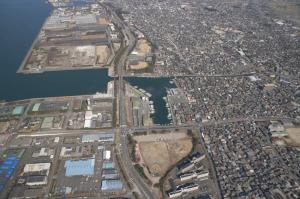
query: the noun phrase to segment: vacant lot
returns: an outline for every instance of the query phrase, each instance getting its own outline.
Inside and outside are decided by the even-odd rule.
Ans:
[[[108,58],[110,55],[110,50],[108,46],[104,45],[105,46],[96,46],[96,53],[98,57],[98,62],[101,63],[105,64],[106,63]]]
[[[143,161],[149,169],[151,174],[157,176],[163,176],[170,167],[189,154],[192,148],[192,139],[187,137],[181,139],[173,140],[141,142],[139,142],[140,152],[142,156]]]
[[[297,146],[300,146],[300,128],[288,128],[286,129],[288,133],[288,138],[286,138],[286,142],[289,144]]]
[[[186,138],[188,138],[186,131],[182,130],[181,131],[175,132],[168,132],[164,133],[156,134],[140,135],[134,136],[134,139],[138,142],[146,142],[163,141],[174,141]]]
[[[132,65],[134,64],[130,65],[130,69],[135,70],[139,70],[144,69],[148,67],[148,63],[146,62],[140,62],[142,61],[138,62],[138,64]]]

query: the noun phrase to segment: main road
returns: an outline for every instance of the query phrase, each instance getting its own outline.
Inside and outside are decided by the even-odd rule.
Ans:
[[[122,46],[123,48],[122,53],[119,58],[114,60],[114,64],[116,67],[118,78],[118,89],[117,93],[118,105],[119,127],[120,125],[119,131],[116,131],[116,139],[115,137],[117,149],[119,153],[121,162],[119,162],[123,165],[124,171],[129,178],[128,180],[133,184],[135,188],[137,188],[140,193],[143,197],[141,198],[149,199],[153,199],[158,198],[152,190],[148,184],[146,184],[144,180],[139,174],[136,170],[133,165],[128,151],[127,144],[127,128],[126,121],[125,98],[125,86],[123,78],[124,74],[124,70],[127,58],[129,54],[133,49],[135,45],[136,41],[135,37],[132,33],[130,29],[119,17],[112,8],[104,4],[100,4],[111,14],[112,20],[122,33],[124,37]]]

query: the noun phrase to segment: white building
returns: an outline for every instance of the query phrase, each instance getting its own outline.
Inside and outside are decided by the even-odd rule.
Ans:
[[[106,160],[110,160],[111,158],[111,151],[107,150],[103,151],[103,158]]]
[[[181,171],[182,172],[184,173],[185,172],[189,171],[194,168],[194,163],[189,163],[191,164],[184,165],[186,166],[182,168]]]
[[[200,181],[205,180],[207,180],[209,177],[209,172],[207,171],[203,171],[199,173],[197,173],[197,177]]]
[[[45,172],[46,176],[47,174],[48,176],[51,165],[51,163],[37,163],[33,164],[26,164],[23,171],[25,172],[23,173],[30,173],[41,172]]]
[[[193,163],[197,163],[204,159],[206,156],[204,155],[200,155],[202,156],[193,157],[192,161]]]
[[[189,180],[194,178],[197,177],[197,174],[193,172],[191,173],[187,173],[180,175],[180,180],[183,181]]]
[[[26,164],[23,171],[24,171],[24,175],[25,173],[27,177],[26,180],[26,185],[31,186],[46,185],[47,183],[47,179],[49,174],[50,166],[51,168],[51,163],[36,163],[34,164]]]
[[[180,197],[182,195],[182,191],[180,190],[177,190],[173,191],[168,194],[169,196],[169,198],[173,198]]]
[[[195,184],[191,184],[191,185],[186,186],[181,189],[182,191],[182,192],[186,193],[198,190],[199,186],[200,185]]]

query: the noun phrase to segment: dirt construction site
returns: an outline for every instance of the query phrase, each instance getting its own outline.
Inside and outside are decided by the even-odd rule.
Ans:
[[[138,55],[143,56],[147,55],[146,54],[151,52],[151,48],[148,42],[146,41],[148,40],[142,39],[137,41],[136,50],[138,53]]]
[[[151,46],[149,42],[145,39],[139,39],[137,42],[133,52],[130,54],[135,57],[131,59],[133,60],[131,62],[130,60],[129,69],[134,70],[141,70],[146,68],[150,65],[149,64],[146,60],[146,58],[151,52]]]
[[[289,145],[294,146],[300,146],[300,128],[287,128],[286,130],[288,134],[288,136],[284,138],[285,142]]]
[[[109,47],[105,45],[101,46],[96,46],[96,53],[98,57],[98,62],[101,63],[105,63],[103,64],[107,63],[108,57],[109,57],[111,52],[110,51]]]
[[[162,177],[169,168],[176,163],[189,154],[192,148],[192,138],[188,137],[185,132],[176,133],[172,133],[160,134],[153,134],[141,136],[135,136],[134,138],[137,142],[139,150],[141,161],[148,169],[151,176],[156,177]]]

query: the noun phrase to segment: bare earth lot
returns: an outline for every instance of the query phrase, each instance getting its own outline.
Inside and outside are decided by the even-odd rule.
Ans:
[[[108,51],[110,51],[108,46],[96,46],[96,53],[99,59],[99,62],[104,63],[106,63],[109,56],[110,56],[110,52]]]
[[[134,65],[130,65],[130,68],[133,70],[139,70],[144,69],[148,67],[148,63],[146,62],[138,62],[138,64]]]
[[[151,174],[157,176],[163,176],[170,166],[171,166],[189,154],[192,148],[192,139],[187,137],[176,140],[168,140],[141,142],[139,143],[140,151],[143,160],[147,167],[148,167]]]
[[[288,134],[288,138],[285,139],[287,143],[294,146],[294,145],[296,146],[300,146],[300,128],[288,128],[287,130]]]
[[[148,40],[142,39],[140,40],[138,40],[136,49],[137,49],[138,54],[141,56],[145,56],[146,54],[151,52],[151,48],[148,42],[146,41]]]

